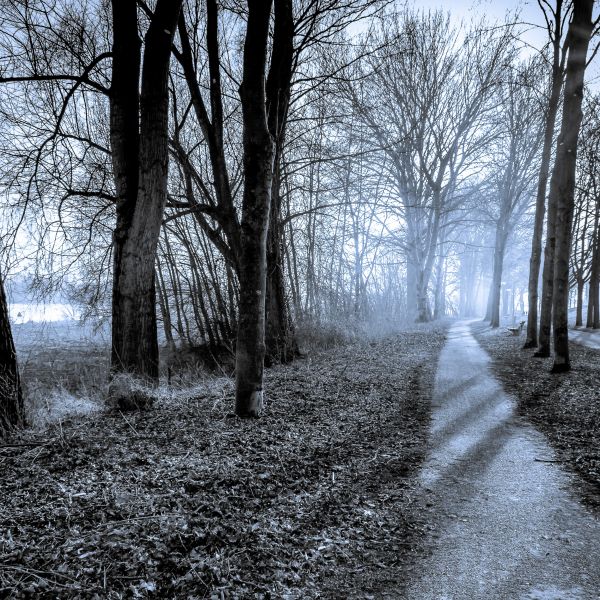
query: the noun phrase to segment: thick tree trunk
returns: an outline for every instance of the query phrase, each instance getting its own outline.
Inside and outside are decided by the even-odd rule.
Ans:
[[[553,306],[554,356],[553,372],[563,372],[570,370],[570,362],[568,340],[568,319],[569,273],[574,200],[577,145],[582,117],[583,88],[588,48],[593,27],[592,18],[593,0],[573,0],[573,15],[569,30],[570,44],[567,64],[562,122],[551,183],[551,196],[556,196],[557,211]]]
[[[270,69],[266,84],[266,105],[269,130],[275,143],[274,170],[272,179],[271,204],[267,245],[266,350],[268,362],[288,362],[298,355],[298,348],[294,327],[286,300],[283,266],[283,233],[281,221],[281,206],[282,164],[293,67],[293,43],[294,29],[292,5],[291,0],[277,0],[274,7],[275,19]]]
[[[117,150],[117,158],[113,160],[121,211],[117,211],[115,242],[113,288],[113,331],[111,365],[112,374],[127,373],[150,384],[158,382],[158,354],[155,283],[155,258],[167,191],[168,161],[168,75],[172,41],[182,0],[175,1],[159,0],[146,35],[139,110],[140,133],[138,142],[132,121],[137,103],[137,90],[139,59],[133,60],[126,54],[138,52],[137,21],[130,3],[113,2],[115,22],[115,49],[114,60],[116,71],[113,75],[113,97],[111,101],[111,142]],[[136,159],[138,170],[136,189],[130,188],[136,181],[132,172]],[[119,17],[123,17],[126,25],[117,24]],[[138,116],[136,110],[134,123],[137,129]],[[138,145],[138,155],[131,154]],[[119,172],[127,175],[121,178]]]
[[[12,430],[24,424],[24,406],[15,348],[9,318],[9,311],[2,277],[0,274],[0,439]]]
[[[546,117],[542,152],[536,198],[536,205],[532,240],[528,286],[528,297],[529,307],[526,337],[524,348],[535,348],[538,343],[538,297],[539,280],[541,265],[543,228],[545,212],[547,186],[549,177],[552,145],[563,80],[563,71],[561,63],[562,11],[562,0],[558,0],[557,4],[554,31],[553,54],[553,64],[551,82],[551,90]]]
[[[243,417],[255,417],[259,415],[263,405],[263,378],[265,346],[266,242],[270,209],[274,154],[273,140],[267,124],[265,85],[264,81],[271,6],[271,1],[249,0],[247,27],[244,51],[243,81],[240,90],[242,102],[244,162],[244,192],[243,201],[240,269],[239,278],[240,289],[239,316],[236,353],[236,415]]]
[[[286,300],[284,280],[282,248],[282,236],[280,210],[281,206],[280,191],[280,173],[278,152],[275,156],[267,248],[266,332],[266,361],[268,365],[280,362],[287,363],[294,359],[298,354],[298,345],[296,339],[294,327]]]
[[[139,82],[141,59],[141,41],[138,36],[137,5],[135,0],[112,0],[113,20],[113,56],[110,104],[110,136],[113,173],[117,195],[116,216],[116,225],[113,234],[113,285],[112,308],[112,340],[111,367],[113,371],[119,370],[127,333],[124,317],[123,297],[120,293],[124,248],[130,229],[137,200],[139,171]]]

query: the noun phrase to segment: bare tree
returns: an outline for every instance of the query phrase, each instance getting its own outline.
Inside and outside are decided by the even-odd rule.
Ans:
[[[542,250],[542,240],[548,178],[550,170],[552,143],[554,139],[555,125],[563,82],[567,47],[562,40],[566,20],[570,12],[571,3],[557,0],[553,8],[548,2],[537,1],[545,17],[552,50],[552,61],[549,98],[545,113],[545,127],[537,190],[535,216],[530,263],[528,294],[529,307],[525,348],[532,348],[538,346],[538,292]],[[553,249],[546,243],[546,264],[551,265],[552,261],[550,255]],[[551,284],[552,274],[549,269],[544,278],[546,289]],[[544,316],[542,322],[549,322],[549,314]],[[547,341],[550,332],[545,329],[544,334]],[[546,311],[550,307],[547,302]]]
[[[583,90],[588,48],[594,25],[592,21],[592,11],[595,0],[573,0],[573,14],[569,28],[569,53],[567,62],[563,111],[561,129],[557,144],[556,157],[550,185],[550,202],[556,202],[556,224],[554,232],[549,231],[548,235],[556,237],[556,246],[554,264],[553,301],[552,305],[553,315],[552,323],[554,334],[554,357],[553,372],[561,372],[570,370],[568,334],[569,263],[573,217],[577,147],[582,115]]]
[[[455,205],[454,198],[458,183],[479,158],[489,139],[490,129],[484,124],[493,106],[493,91],[498,82],[502,65],[510,52],[507,30],[490,42],[481,31],[473,31],[461,43],[442,14],[422,15],[403,13],[389,20],[368,42],[373,48],[365,66],[348,72],[340,84],[341,90],[360,116],[379,150],[387,156],[401,211],[399,215],[406,227],[406,238],[403,243],[407,267],[407,304],[419,322],[431,319],[429,303],[429,285],[444,224]],[[471,68],[472,64],[479,65],[475,73]]]
[[[111,138],[113,170],[117,192],[117,221],[114,238],[112,343],[111,366],[113,373],[129,373],[153,383],[158,380],[158,348],[156,314],[155,257],[167,194],[168,168],[168,129],[169,107],[168,78],[172,44],[182,1],[158,0],[145,37],[140,92],[138,88],[140,62],[136,0],[113,1],[113,64],[111,94]]]

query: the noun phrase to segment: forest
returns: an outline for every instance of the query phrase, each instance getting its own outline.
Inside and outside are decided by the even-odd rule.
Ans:
[[[597,70],[600,18],[595,0],[498,1],[503,17],[495,20],[489,1],[405,2],[398,0],[0,0],[0,598],[590,598],[600,598],[600,360],[600,95]]]

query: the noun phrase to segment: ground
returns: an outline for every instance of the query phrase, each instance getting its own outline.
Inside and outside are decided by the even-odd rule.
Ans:
[[[570,345],[572,370],[564,374],[551,374],[552,358],[540,359],[533,356],[534,350],[523,350],[524,336],[512,336],[505,328],[491,329],[482,322],[472,324],[472,329],[478,342],[491,355],[493,371],[517,401],[517,411],[544,433],[557,452],[558,459],[581,476],[577,486],[579,495],[590,506],[600,511],[600,428],[600,354],[598,350],[575,344]]]
[[[432,384],[445,330],[443,326],[422,326],[382,340],[365,341],[313,354],[291,365],[270,369],[267,375],[267,411],[261,420],[242,421],[232,416],[232,383],[226,378],[207,380],[190,398],[178,391],[164,397],[152,411],[142,414],[95,414],[61,422],[43,430],[28,430],[0,449],[0,596],[120,598],[153,597],[225,598],[230,597],[283,598],[350,597],[400,597],[415,553],[419,550],[427,527],[415,501],[416,477],[426,452]]]

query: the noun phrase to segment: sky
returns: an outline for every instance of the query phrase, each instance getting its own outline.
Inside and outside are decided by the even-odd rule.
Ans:
[[[451,17],[458,22],[462,20],[467,23],[472,20],[477,21],[484,17],[491,22],[503,22],[507,16],[513,18],[515,13],[519,13],[519,21],[523,23],[521,39],[532,49],[541,49],[548,40],[543,14],[536,0],[408,0],[407,4],[411,5],[418,9],[439,9],[450,13]],[[597,93],[600,88],[600,54],[595,59],[588,68],[586,74],[586,80]],[[600,11],[600,3],[596,3],[594,11],[594,18],[597,18]]]
[[[458,21],[463,20],[468,23],[472,20],[478,21],[483,17],[492,22],[496,21],[503,22],[508,14],[512,19],[517,12],[522,22],[531,24],[531,26],[524,26],[524,38],[527,43],[539,48],[546,42],[547,38],[543,16],[536,0],[410,0],[411,5],[419,9],[439,9],[450,13],[452,17]]]

